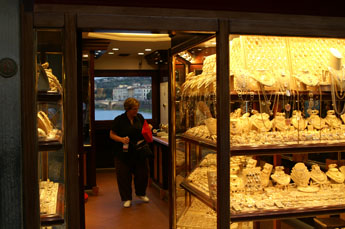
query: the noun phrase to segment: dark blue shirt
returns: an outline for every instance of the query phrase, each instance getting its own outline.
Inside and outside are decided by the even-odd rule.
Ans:
[[[125,137],[128,136],[130,140],[128,152],[123,152],[123,143],[114,141],[114,150],[115,156],[119,157],[121,159],[128,159],[133,158],[134,154],[134,147],[137,143],[139,141],[144,139],[141,132],[144,121],[144,117],[139,113],[137,115],[133,120],[133,126],[129,120],[126,113],[124,113],[116,117],[112,123],[111,130],[117,135],[121,137]]]

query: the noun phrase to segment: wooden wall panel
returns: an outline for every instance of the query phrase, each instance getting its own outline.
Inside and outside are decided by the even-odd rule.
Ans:
[[[108,7],[99,5],[95,6],[82,5],[84,6],[42,4],[44,5],[36,5],[35,10],[39,14],[52,13],[62,12],[66,11],[78,13],[78,27],[86,30],[98,28],[99,29],[121,29],[144,30],[162,30],[205,31],[218,31],[216,18],[229,19],[231,23],[231,31],[235,34],[258,34],[275,35],[308,36],[345,37],[345,15],[329,14],[333,17],[324,17],[309,15],[295,15],[283,14],[279,11],[270,13],[262,11],[264,13],[252,12],[228,11],[224,7],[221,11],[202,10],[170,9],[145,8],[133,7]],[[47,21],[52,20],[47,18]]]
[[[84,29],[116,29],[120,30],[124,29],[139,30],[172,30],[195,31],[213,31],[217,29],[217,19],[198,18],[178,17],[174,18],[170,18],[163,16],[149,16],[115,15],[105,15],[87,14],[79,13],[78,16],[78,27]]]
[[[55,27],[62,28],[64,25],[64,14],[62,13],[51,13],[53,12],[47,13],[43,13],[35,13],[34,16],[34,26],[36,27],[40,27],[57,28]]]
[[[268,16],[264,15],[263,14],[261,18],[259,14],[255,17],[248,17],[247,19],[241,18],[232,18],[230,22],[231,22],[230,29],[233,34],[250,34],[277,35],[304,36],[340,37],[345,37],[345,18],[326,18],[318,17],[318,18],[306,16],[296,16],[292,18],[289,18],[285,15],[274,15]]]
[[[287,14],[298,14],[330,16],[344,16],[344,14],[339,2],[331,4],[330,2],[324,1],[315,1],[315,2],[299,0],[281,1],[264,0],[260,1],[231,1],[231,2],[219,0],[209,1],[203,1],[193,0],[185,1],[181,0],[169,1],[152,0],[142,1],[122,1],[100,0],[35,0],[35,4],[59,4],[92,5],[98,6],[103,5],[107,6],[132,7],[147,7],[164,8],[177,9],[175,8],[184,9],[217,11],[226,10],[231,11],[254,12],[276,13]]]
[[[78,100],[77,89],[77,42],[76,19],[76,15],[69,13],[65,13],[65,28],[64,32],[65,50],[65,85],[64,98],[65,106],[64,110],[65,112],[64,117],[66,129],[65,130],[65,157],[67,162],[66,167],[66,190],[68,190],[66,194],[67,214],[67,222],[68,228],[80,228],[80,202],[79,189],[80,187],[78,173],[79,175],[78,164],[79,164],[78,157],[79,150],[78,143],[78,113],[77,109],[78,105],[77,100]]]

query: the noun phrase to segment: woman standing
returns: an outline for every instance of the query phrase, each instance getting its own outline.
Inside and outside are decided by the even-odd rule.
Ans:
[[[134,175],[135,194],[139,197],[138,198],[145,202],[149,202],[149,199],[146,195],[146,191],[148,180],[148,166],[146,158],[144,159],[140,158],[135,152],[135,147],[141,142],[145,141],[141,133],[142,128],[144,121],[144,117],[138,113],[139,105],[140,105],[139,101],[134,98],[127,98],[124,103],[124,108],[126,112],[116,117],[113,122],[110,132],[110,138],[115,141],[115,166],[119,191],[124,207],[130,207],[132,199],[132,175]]]

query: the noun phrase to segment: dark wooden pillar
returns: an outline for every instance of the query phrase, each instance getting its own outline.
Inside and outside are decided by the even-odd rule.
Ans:
[[[229,22],[226,20],[218,20],[218,31],[216,36],[217,48],[217,137],[217,209],[217,228],[220,229],[230,228],[230,210],[229,175],[230,169],[229,165],[230,161],[230,133],[229,128],[230,124],[229,119],[230,108],[229,78]]]
[[[68,228],[80,228],[80,203],[80,192],[78,160],[79,153],[78,138],[78,112],[77,108],[78,106],[77,83],[78,85],[77,76],[77,42],[76,19],[76,15],[71,13],[65,13],[65,28],[64,32],[65,52],[65,57],[64,61],[65,69],[65,89],[64,93],[65,111],[64,117],[66,129],[65,132],[65,158],[67,162],[66,165],[66,190],[69,190],[66,194],[67,213],[66,217]]]
[[[35,229],[40,227],[39,191],[38,176],[38,156],[37,133],[37,128],[36,124],[37,118],[36,100],[35,87],[36,85],[34,59],[34,41],[33,18],[33,13],[32,11],[33,3],[25,0],[21,10],[21,40],[20,44],[21,54],[21,99],[22,145],[22,165],[23,183],[22,187],[23,199],[23,227]],[[20,218],[17,216],[15,225],[7,225],[15,228],[21,228],[18,223]]]

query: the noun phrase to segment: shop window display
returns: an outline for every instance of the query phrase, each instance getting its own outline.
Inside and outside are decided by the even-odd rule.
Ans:
[[[245,222],[267,219],[278,219],[332,214],[341,212],[345,210],[344,179],[344,166],[341,162],[341,154],[345,145],[345,106],[344,102],[345,76],[345,67],[342,60],[345,55],[345,39],[242,35],[229,35],[230,56],[229,71],[230,103],[230,170],[227,174],[230,178],[230,211],[231,229],[239,226],[252,228],[254,224]],[[176,168],[176,186],[177,228],[216,228],[217,162],[216,158],[217,134],[217,112],[227,112],[216,109],[216,57],[213,38],[209,41],[195,46],[174,56],[174,72],[180,73],[176,84],[181,86],[176,96],[176,114],[176,137],[184,154],[185,170]],[[197,217],[203,213],[213,219],[204,223]],[[325,161],[325,157],[337,160]],[[190,53],[190,58],[186,59],[186,53]]]
[[[64,77],[62,43],[62,31],[56,30],[38,30],[36,32],[36,83],[37,105],[37,134],[38,138],[39,184],[40,218],[42,227],[51,226],[55,228],[65,228],[65,163],[64,140],[64,113],[63,104],[64,92],[63,85]]]

